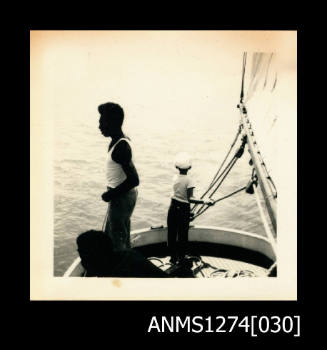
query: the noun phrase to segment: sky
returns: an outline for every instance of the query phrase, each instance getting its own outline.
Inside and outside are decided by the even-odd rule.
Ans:
[[[246,50],[286,50],[294,56],[297,49],[293,40],[289,46],[290,39],[294,38],[294,32],[202,31],[31,31],[31,38],[31,97],[32,107],[44,115],[53,116],[54,120],[61,122],[89,117],[96,114],[96,106],[109,100],[114,101],[122,105],[131,122],[136,118],[138,123],[148,123],[155,118],[157,123],[173,120],[179,120],[197,118],[204,114],[210,119],[213,114],[216,119],[218,106],[220,122],[225,122],[227,101],[237,101],[240,91],[240,75],[242,64],[242,53]]]

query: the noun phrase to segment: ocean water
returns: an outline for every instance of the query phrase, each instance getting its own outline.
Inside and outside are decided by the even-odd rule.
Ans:
[[[232,97],[224,101],[224,113],[220,112],[221,101],[208,101],[204,104],[191,103],[173,111],[163,106],[151,109],[144,104],[128,105],[125,110],[126,115],[123,130],[132,140],[134,161],[140,177],[139,196],[131,221],[131,230],[165,224],[172,190],[172,179],[176,171],[173,164],[176,153],[186,151],[192,155],[193,165],[189,173],[196,183],[195,195],[199,197],[206,189],[230,147],[237,130],[239,119],[235,101]],[[88,112],[79,117],[69,116],[55,119],[54,200],[54,276],[61,276],[77,256],[76,238],[81,233],[91,229],[101,230],[108,205],[100,199],[106,188],[105,175],[105,160],[109,139],[102,136],[98,128],[98,120],[97,105],[94,105],[94,112]],[[262,234],[263,229],[254,196],[242,192],[216,204],[192,223],[202,225],[215,225]],[[213,198],[218,198],[246,185],[250,178],[249,154],[246,150]],[[202,109],[206,105],[207,110]]]

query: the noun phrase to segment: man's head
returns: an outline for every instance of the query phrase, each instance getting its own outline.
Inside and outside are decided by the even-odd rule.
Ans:
[[[104,275],[108,267],[113,250],[112,242],[109,236],[101,231],[90,230],[83,233],[78,236],[76,242],[78,247],[78,251],[80,256],[82,265],[88,272],[92,272],[96,275]]]
[[[116,134],[120,133],[124,118],[124,112],[121,106],[115,103],[110,102],[103,104],[99,105],[98,110],[100,114],[99,127],[102,134],[106,137],[111,137]]]

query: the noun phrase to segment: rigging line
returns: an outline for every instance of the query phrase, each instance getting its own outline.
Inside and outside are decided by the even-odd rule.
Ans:
[[[237,160],[236,156],[235,158],[234,156],[233,158],[229,163],[224,170],[217,179],[214,185],[205,192],[206,195],[210,190],[211,190],[213,186],[217,184],[217,183],[223,175],[223,178],[219,184],[218,184],[209,197],[209,198],[215,193],[222,183],[226,177]],[[196,214],[200,211],[205,207],[205,204],[202,204],[195,214]],[[192,208],[191,212],[194,212],[196,208],[199,204],[197,204]]]
[[[214,203],[216,203],[222,200],[230,197],[246,189],[247,186],[245,186],[229,194],[214,201]],[[202,212],[196,214],[192,219],[192,221],[197,217],[206,211],[209,207],[208,205]]]
[[[242,126],[242,124],[240,124],[237,133],[233,142],[226,156],[218,170],[212,180],[208,188],[202,195],[199,199],[203,199],[204,197],[212,188],[219,180],[220,178],[229,166],[234,160],[235,158],[235,154],[234,156],[223,172],[223,173],[219,175],[220,172],[222,168],[229,156],[231,151],[235,144],[241,132]],[[242,81],[241,92],[240,102],[242,103],[243,102],[244,92],[244,82],[245,70],[247,53],[245,51],[243,54]],[[197,208],[199,204],[195,204],[191,210],[191,212],[194,212],[196,208]],[[198,211],[199,213],[204,206],[203,204],[202,206]],[[211,195],[212,196],[214,192],[215,193],[218,188],[218,186],[217,187]],[[231,170],[229,169],[228,173]],[[233,166],[235,163],[234,161]],[[219,185],[220,186],[222,182]]]
[[[206,192],[202,195],[201,199],[213,188],[225,173],[227,171],[229,172],[230,167],[234,165],[236,159],[235,155],[230,161],[222,172],[216,179],[209,187]]]
[[[226,161],[231,152],[231,151],[235,144],[241,132],[241,124],[238,129],[237,133],[231,145],[229,150],[222,163],[220,167],[214,176],[213,179],[210,184],[209,187],[215,182],[216,178],[217,177],[219,173]],[[202,196],[201,199],[203,198]]]
[[[230,194],[218,199],[213,202],[216,203],[224,199],[231,197],[231,196],[240,192],[243,190],[245,190],[247,186],[245,186],[235,191]]]
[[[223,173],[222,173],[220,177],[223,175],[224,175],[220,182],[215,188],[209,196],[210,199],[222,184],[225,179],[229,173],[236,162],[238,158],[234,157],[229,164],[228,167],[225,168]],[[200,211],[205,207],[204,203],[199,210],[194,214],[196,214]],[[218,182],[218,178],[217,180],[216,184]]]
[[[232,159],[217,179],[215,183],[207,190],[205,194],[209,192],[212,188],[219,180],[222,176],[223,176],[222,180],[220,182],[209,196],[210,200],[213,195],[218,189],[229,173],[236,162],[243,154],[245,145],[247,141],[247,137],[243,137],[241,146],[239,148]],[[196,214],[200,212],[204,207],[205,205],[203,204],[200,209],[196,212]],[[192,208],[191,213],[193,213],[196,207],[196,205]],[[224,175],[225,171],[227,173]]]
[[[226,173],[220,182],[209,196],[210,200],[211,198],[221,185],[229,173],[236,162],[238,158],[234,157],[233,162],[230,166]],[[206,207],[203,211],[203,209],[205,206],[205,204],[203,204],[198,210],[195,214],[195,216],[201,215],[200,214],[200,213],[204,212],[209,207]],[[227,169],[226,167],[225,171]],[[202,209],[202,212],[201,211]]]
[[[274,198],[277,198],[277,189],[271,177],[270,176],[269,174],[267,177],[267,178],[273,187],[272,193],[273,191]]]
[[[200,198],[201,199],[213,188],[224,174],[227,170],[228,171],[227,174],[228,174],[231,168],[235,163],[238,158],[236,155],[239,151],[237,151],[234,156],[230,161],[222,172],[208,188],[203,194]],[[192,212],[201,204],[196,204],[192,207],[191,212]]]
[[[255,195],[256,200],[259,210],[262,222],[263,222],[264,227],[268,240],[269,240],[274,252],[275,256],[277,256],[276,253],[277,249],[276,248],[276,241],[270,229],[265,215],[262,207],[258,193],[257,188],[255,184],[253,184],[253,188]]]
[[[102,227],[102,231],[105,232],[105,226],[107,221],[109,210],[109,204],[107,208],[107,209],[103,223]]]
[[[266,177],[268,180],[268,184],[271,191],[275,199],[276,197],[277,199],[277,189],[272,179],[268,170],[261,154],[261,153],[258,152],[258,156],[260,159],[262,167],[266,175]]]
[[[200,198],[201,200],[206,195],[217,182],[222,174],[219,176],[218,176],[222,168],[229,156],[238,138],[241,133],[242,129],[242,124],[240,124],[238,128],[237,132],[232,143],[228,152],[226,156],[215,175],[214,176],[208,188],[202,195]],[[195,204],[191,210],[192,213],[196,208],[197,208],[199,204]],[[224,172],[226,169],[222,172],[224,173]]]
[[[213,196],[227,176],[232,169],[236,162],[237,162],[238,158],[235,157],[233,160],[233,161],[231,165],[226,173],[220,182],[216,187],[209,197],[210,199]]]
[[[267,182],[270,190],[274,198],[277,198],[277,190],[275,185],[267,170],[267,168],[266,168],[264,163],[262,163],[263,168],[266,174],[265,178],[269,181]]]
[[[237,133],[234,139],[226,156],[215,175],[214,176],[208,188],[202,195],[200,198],[201,199],[206,195],[217,182],[222,175],[226,170],[226,169],[229,165],[233,159],[230,162],[226,167],[222,174],[219,175],[220,172],[222,168],[229,156],[241,132],[241,124],[238,129]],[[199,205],[195,205],[192,209],[192,212],[197,206]]]

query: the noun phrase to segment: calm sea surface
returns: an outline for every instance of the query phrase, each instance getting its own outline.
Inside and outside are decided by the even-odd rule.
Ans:
[[[188,151],[193,156],[193,166],[190,173],[196,184],[195,195],[200,196],[205,190],[226,154],[236,133],[238,125],[238,112],[233,101],[227,101],[226,113],[222,116],[211,105],[210,113],[192,110],[191,106],[184,106],[182,110],[169,113],[148,110],[145,106],[140,105],[127,107],[124,128],[125,133],[132,139],[134,160],[140,177],[139,195],[136,207],[132,217],[132,230],[166,223],[166,217],[170,199],[172,178],[176,171],[173,163],[176,152]],[[75,242],[78,235],[86,230],[95,229],[101,230],[107,206],[101,199],[101,194],[106,190],[105,173],[105,160],[109,139],[102,136],[98,129],[98,117],[95,106],[95,114],[83,115],[83,118],[63,118],[55,121],[55,149],[54,172],[55,185],[54,208],[54,276],[61,276],[78,255]],[[218,203],[193,222],[196,224],[221,226],[258,233],[263,231],[254,197],[242,192],[234,196]],[[247,184],[251,171],[248,152],[244,152],[243,156],[237,163],[215,196],[217,199]]]

